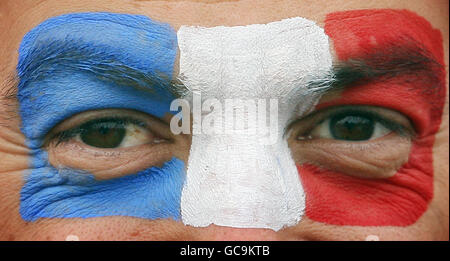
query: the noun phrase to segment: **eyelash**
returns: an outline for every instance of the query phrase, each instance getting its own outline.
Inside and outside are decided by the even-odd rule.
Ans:
[[[332,111],[332,108],[325,110],[327,110],[320,120],[312,124],[313,126],[307,128],[305,132],[296,136],[308,136],[312,132],[314,128],[322,123],[326,120],[335,117],[343,116],[351,114],[357,116],[365,117],[370,118],[377,122],[378,122],[388,129],[396,133],[401,136],[408,138],[412,138],[414,135],[413,131],[406,127],[394,121],[382,116],[378,113],[363,109],[347,108],[342,108],[334,109],[337,111]],[[316,112],[315,114],[309,115],[304,118],[297,121],[298,122],[306,118],[313,117],[320,112]],[[328,112],[329,109],[332,112]]]
[[[65,142],[66,142],[75,137],[82,134],[88,130],[84,128],[87,125],[95,124],[103,122],[113,122],[118,126],[125,128],[126,124],[133,124],[137,125],[141,127],[146,127],[146,124],[136,119],[123,117],[119,118],[111,117],[104,117],[95,119],[84,122],[73,128],[56,133],[50,137],[49,141],[54,141],[54,145],[55,147]]]
[[[351,114],[356,116],[367,117],[372,119],[378,122],[388,129],[396,133],[401,136],[408,138],[412,138],[414,135],[410,129],[394,121],[382,116],[378,113],[363,109],[347,108],[343,108],[333,109],[326,109],[326,111],[319,121],[316,121],[302,133],[300,133],[296,136],[307,136],[312,132],[314,128],[328,119]],[[83,128],[87,125],[105,122],[114,122],[116,125],[124,128],[127,124],[134,124],[141,127],[146,127],[146,124],[139,120],[129,117],[113,117],[104,117],[86,121],[73,128],[58,132],[51,136],[49,140],[55,147],[75,137],[84,133],[87,129]],[[319,113],[320,111],[295,121],[298,122],[307,118],[313,117]],[[327,111],[331,110],[331,112]]]

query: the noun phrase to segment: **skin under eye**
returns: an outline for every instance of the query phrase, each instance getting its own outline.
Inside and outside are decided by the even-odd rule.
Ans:
[[[153,166],[161,167],[166,162],[174,157],[185,160],[188,154],[190,145],[190,136],[184,135],[173,135],[170,130],[170,121],[171,115],[166,115],[162,120],[141,112],[123,109],[106,109],[102,110],[84,112],[65,120],[56,126],[47,136],[45,146],[49,156],[50,163],[56,168],[71,168],[86,171],[92,174],[98,179],[109,179],[135,173]]]
[[[290,129],[290,135],[288,141],[295,161],[299,164],[310,164],[353,176],[365,178],[384,178],[392,176],[408,158],[412,139],[414,135],[414,130],[408,118],[397,112],[385,108],[369,106],[339,106],[321,110],[291,124]]]

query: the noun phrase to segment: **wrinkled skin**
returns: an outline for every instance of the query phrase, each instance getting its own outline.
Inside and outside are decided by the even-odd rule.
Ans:
[[[425,213],[412,225],[404,227],[367,227],[330,225],[316,222],[305,217],[296,226],[283,229],[277,232],[266,229],[242,229],[212,225],[204,228],[194,228],[172,220],[150,220],[128,217],[107,217],[83,219],[62,219],[54,218],[40,219],[34,222],[25,222],[19,214],[20,190],[24,182],[23,172],[28,169],[29,163],[28,149],[24,144],[25,139],[19,128],[20,124],[20,117],[17,112],[17,103],[14,98],[14,91],[7,93],[14,84],[14,78],[18,55],[17,50],[24,34],[41,22],[48,18],[66,13],[93,11],[103,11],[145,15],[157,20],[169,23],[176,29],[181,25],[199,25],[207,27],[221,25],[229,26],[267,23],[289,17],[299,16],[315,21],[322,26],[326,15],[331,12],[358,9],[391,8],[408,9],[427,19],[433,26],[441,31],[444,41],[445,62],[448,63],[448,2],[423,0],[403,1],[333,1],[324,6],[315,1],[286,1],[280,0],[260,1],[193,1],[88,1],[84,0],[78,1],[53,0],[31,1],[1,0],[0,5],[0,40],[0,95],[0,196],[0,240],[65,240],[68,235],[77,235],[80,240],[365,240],[368,235],[377,235],[380,240],[448,240],[449,183],[448,170],[448,95],[440,130],[436,135],[433,151],[434,177],[434,196]],[[448,64],[446,64],[447,76],[448,89]],[[184,159],[188,155],[179,155]]]

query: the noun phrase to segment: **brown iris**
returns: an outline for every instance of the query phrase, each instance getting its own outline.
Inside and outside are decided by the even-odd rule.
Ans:
[[[88,122],[81,127],[82,131],[80,135],[81,140],[86,144],[94,147],[103,148],[115,148],[119,146],[122,142],[126,133],[126,124],[120,121],[113,119],[103,119],[99,121]]]
[[[337,116],[330,119],[330,123],[329,127],[333,138],[343,140],[357,141],[366,140],[370,139],[374,131],[374,121],[370,118],[362,116],[356,115],[344,115],[342,116]]]

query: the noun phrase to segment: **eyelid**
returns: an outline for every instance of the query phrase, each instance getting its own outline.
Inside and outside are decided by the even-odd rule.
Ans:
[[[47,134],[43,144],[46,146],[58,139],[58,135],[70,135],[66,138],[74,137],[71,134],[77,135],[77,128],[79,128],[83,125],[91,121],[107,118],[122,120],[126,123],[131,123],[148,128],[152,127],[151,132],[164,139],[171,140],[171,134],[161,130],[168,125],[157,118],[145,113],[127,109],[104,109],[102,110],[95,110],[83,112],[66,119],[59,123]]]
[[[101,122],[109,122],[107,123],[114,122],[115,127],[119,127],[126,128],[130,124],[136,125],[140,127],[146,128],[146,125],[142,122],[135,119],[119,117],[115,116],[117,117],[99,118],[95,119],[84,122],[77,126],[73,128],[63,131],[56,133],[50,137],[50,140],[57,139],[56,146],[62,142],[64,142],[72,138],[77,137],[82,134],[85,130],[82,128],[87,124],[95,123],[101,124]]]
[[[415,135],[415,131],[411,122],[406,116],[396,111],[381,107],[362,105],[340,105],[326,108],[319,110],[294,121],[288,126],[288,130],[295,126],[299,128],[293,133],[290,134],[296,136],[294,137],[306,136],[318,125],[333,116],[343,115],[351,113],[357,114],[374,118],[378,122],[387,128],[401,136],[408,138],[413,139]],[[300,122],[304,123],[303,126],[299,126]]]

